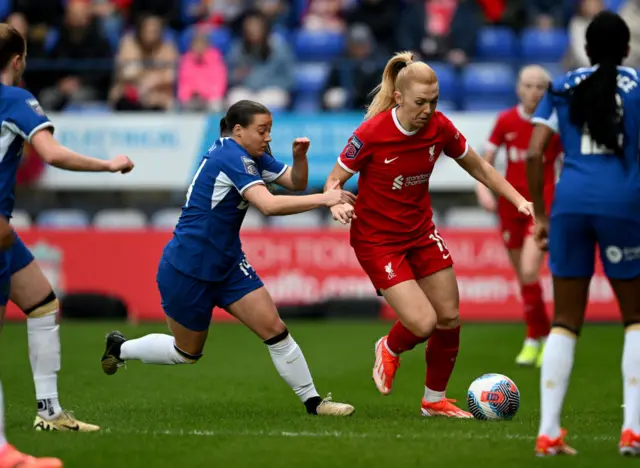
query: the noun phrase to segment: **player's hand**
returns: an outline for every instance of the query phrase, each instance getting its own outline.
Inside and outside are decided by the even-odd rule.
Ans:
[[[339,204],[347,204],[354,205],[356,198],[352,193],[336,188],[332,188],[323,193],[324,200],[324,204],[328,207],[332,207]]]
[[[300,138],[296,138],[293,142],[292,147],[293,157],[294,159],[301,158],[306,158],[308,150],[310,146],[310,140],[305,137]]]
[[[497,203],[495,197],[487,187],[481,184],[477,184],[476,193],[479,205],[485,210],[489,212],[495,212],[497,209]]]
[[[127,156],[123,155],[118,155],[112,159],[109,163],[109,171],[114,173],[119,172],[125,174],[131,171],[134,167],[134,163]]]
[[[535,224],[534,229],[534,238],[539,248],[543,251],[548,251],[549,221],[547,217],[538,217]]]
[[[356,218],[354,206],[344,203],[346,204],[342,204],[336,205],[330,208],[332,215],[333,219],[339,222],[344,225],[349,224],[351,220]]]
[[[534,217],[534,210],[533,203],[530,202],[526,200],[523,200],[517,207],[519,213],[529,216]]]

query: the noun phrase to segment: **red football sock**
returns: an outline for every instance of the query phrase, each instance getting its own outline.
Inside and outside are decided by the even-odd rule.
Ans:
[[[392,327],[387,338],[387,345],[390,351],[397,355],[412,349],[419,344],[425,342],[428,338],[419,337],[415,335],[410,331],[398,320]]]
[[[527,330],[527,338],[538,339],[545,337],[550,333],[550,322],[546,311],[546,307],[543,298],[542,288],[538,282],[530,284],[522,285],[521,292],[524,305],[524,313]]]
[[[436,328],[434,332],[428,341],[425,353],[427,368],[425,386],[432,391],[441,392],[445,391],[454,368],[459,349],[460,337],[460,326],[453,329],[442,329]]]

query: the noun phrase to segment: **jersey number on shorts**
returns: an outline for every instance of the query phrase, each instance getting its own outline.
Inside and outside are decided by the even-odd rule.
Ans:
[[[613,153],[613,151],[606,147],[599,145],[593,141],[585,124],[585,126],[581,138],[581,153],[584,155],[607,154]],[[624,110],[623,109],[623,102],[620,95],[616,94],[617,111],[619,122],[623,119]],[[620,146],[623,146],[624,136],[621,132],[618,137]]]
[[[444,259],[448,258],[450,255],[448,248],[444,240],[437,231],[438,230],[434,230],[434,233],[430,234],[429,238],[435,242],[443,256]]]
[[[250,276],[252,271],[255,271],[251,264],[250,265],[246,258],[242,258],[244,259],[240,262],[239,267],[245,275],[246,276]]]

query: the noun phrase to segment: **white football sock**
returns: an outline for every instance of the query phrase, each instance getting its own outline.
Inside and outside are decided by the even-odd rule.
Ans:
[[[1,382],[0,384],[0,448],[4,446],[7,442],[5,436],[5,430],[4,426],[5,422],[4,419],[4,407],[3,392]]]
[[[189,364],[195,362],[195,360],[189,359],[178,352],[175,346],[175,341],[173,336],[164,334],[150,334],[140,338],[128,340],[122,344],[120,352],[120,357],[123,361],[132,360],[139,360],[144,363],[149,364],[171,365],[176,364]]]
[[[269,351],[273,362],[280,375],[293,390],[303,403],[310,398],[320,396],[315,388],[312,377],[304,356],[300,348],[292,337],[289,335],[284,339],[275,344],[267,345]]]
[[[541,417],[539,435],[545,435],[553,439],[561,436],[561,426],[560,421],[563,404],[573,366],[575,347],[577,337],[566,329],[557,327],[552,329],[547,341],[542,363],[540,384],[541,392]]]
[[[46,419],[52,419],[58,416],[62,410],[58,400],[57,373],[61,368],[59,328],[57,321],[57,311],[35,318],[27,318],[28,341],[29,355],[35,387],[39,416]]]
[[[446,392],[442,391],[437,391],[431,390],[427,387],[425,386],[424,396],[424,400],[427,402],[434,403],[438,402],[444,399],[445,398]]]
[[[624,419],[623,430],[630,429],[636,434],[640,434],[640,325],[632,325],[626,330],[625,337],[624,348],[622,361],[624,408]]]

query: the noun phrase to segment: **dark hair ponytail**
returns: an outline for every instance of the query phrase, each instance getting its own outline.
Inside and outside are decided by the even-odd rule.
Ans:
[[[567,91],[561,91],[555,94],[568,95],[570,100],[569,113],[571,122],[580,129],[586,127],[592,140],[597,144],[612,150],[618,155],[622,155],[623,151],[620,135],[624,135],[624,123],[619,114],[621,105],[617,96],[617,66],[622,63],[629,50],[630,32],[628,25],[618,14],[607,11],[603,11],[594,17],[586,30],[586,41],[587,53],[593,65],[597,65],[597,69],[575,86],[571,86]]]
[[[579,128],[587,127],[590,137],[594,142],[611,150],[618,154],[623,153],[622,144],[619,136],[624,133],[624,124],[619,115],[619,107],[617,95],[617,64],[610,61],[602,61],[596,70],[573,89],[571,93],[569,112],[571,122]]]

